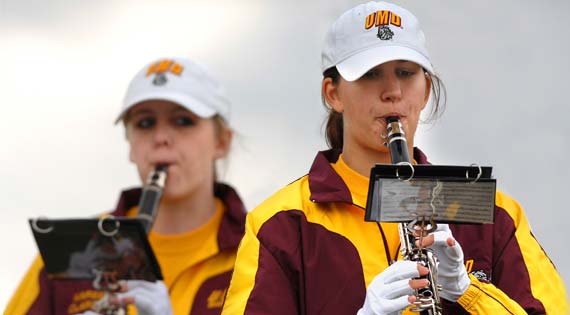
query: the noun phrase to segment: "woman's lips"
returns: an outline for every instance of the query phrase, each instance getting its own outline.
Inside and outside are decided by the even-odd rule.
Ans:
[[[400,113],[396,112],[392,112],[390,113],[385,114],[381,116],[380,117],[380,118],[385,120],[386,118],[391,117],[395,117],[399,119],[400,119],[405,116]]]

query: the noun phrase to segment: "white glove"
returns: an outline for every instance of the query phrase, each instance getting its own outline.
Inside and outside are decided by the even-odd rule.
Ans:
[[[447,224],[438,224],[437,230],[433,233],[434,239],[434,244],[429,246],[433,251],[439,261],[438,266],[438,284],[442,286],[441,297],[453,302],[455,302],[463,295],[470,285],[470,279],[466,271],[464,263],[464,255],[461,246],[454,238]],[[450,238],[452,239],[451,246],[446,242]]]
[[[368,287],[364,304],[362,308],[358,311],[357,315],[399,315],[405,308],[411,304],[408,299],[415,292],[410,286],[410,280],[419,276],[418,263],[411,261],[397,261],[375,277]]]
[[[152,282],[141,280],[126,280],[126,291],[124,292],[116,293],[119,303],[123,305],[130,304],[134,304],[136,307],[139,315],[172,315],[173,311],[171,305],[168,290],[164,283],[161,281]]]

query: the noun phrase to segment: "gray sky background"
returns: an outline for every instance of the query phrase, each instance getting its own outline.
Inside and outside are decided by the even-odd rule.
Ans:
[[[244,0],[240,1],[112,0],[90,1],[50,0],[0,0],[0,57],[3,61],[0,79],[0,109],[3,118],[0,136],[0,212],[0,249],[3,257],[0,270],[0,309],[4,309],[5,304],[37,252],[26,219],[43,215],[53,218],[90,216],[113,209],[120,189],[139,184],[135,168],[128,161],[122,126],[112,125],[129,80],[142,65],[160,56],[187,56],[208,65],[226,87],[233,104],[231,122],[239,134],[223,178],[237,187],[250,209],[280,187],[306,173],[317,150],[325,148],[321,128],[325,115],[320,100],[320,49],[327,28],[338,15],[359,2],[343,0],[283,1]],[[448,88],[448,109],[438,123],[420,128],[416,141],[434,164],[492,165],[499,188],[517,199],[525,209],[534,233],[570,286],[570,254],[562,240],[570,218],[567,199],[570,171],[564,157],[570,153],[568,87],[570,70],[569,1],[491,0],[469,1],[411,0],[395,1],[414,12],[423,24],[432,61]]]

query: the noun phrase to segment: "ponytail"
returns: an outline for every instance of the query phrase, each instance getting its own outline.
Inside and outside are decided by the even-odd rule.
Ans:
[[[343,146],[343,118],[342,113],[337,112],[331,107],[327,104],[323,95],[322,97],[322,102],[328,114],[325,127],[325,139],[328,145],[331,149],[335,149],[342,150]],[[331,67],[323,73],[324,78],[331,78],[334,85],[338,83],[340,75],[336,67]]]

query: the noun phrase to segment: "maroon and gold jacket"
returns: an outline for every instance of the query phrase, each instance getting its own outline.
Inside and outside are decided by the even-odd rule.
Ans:
[[[396,223],[365,222],[364,218],[368,179],[352,170],[344,171],[342,176],[336,171],[341,163],[346,166],[337,152],[329,150],[318,154],[308,174],[285,187],[258,206],[247,215],[245,235],[239,248],[234,272],[222,314],[300,314],[304,315],[323,314],[355,314],[363,304],[367,287],[375,276],[384,270],[392,260],[398,259],[399,237]],[[471,284],[463,296],[455,303],[444,302],[444,314],[566,314],[567,308],[564,284],[554,266],[532,234],[522,209],[514,200],[501,192],[496,193],[495,224],[483,225],[450,225],[453,234],[464,250],[465,263],[470,274]],[[422,152],[415,148],[414,157],[419,164],[429,163]]]
[[[228,185],[216,184],[215,192],[222,210],[211,219],[211,227],[193,235],[195,241],[198,234],[198,244],[186,244],[168,239],[153,243],[152,234],[148,237],[160,263],[160,252],[167,251],[166,255],[179,255],[168,259],[177,261],[177,257],[182,256],[176,264],[178,270],[171,281],[167,281],[166,274],[169,270],[163,270],[165,282],[169,288],[170,297],[175,315],[219,315],[229,283],[239,242],[243,236],[246,210],[237,193]],[[71,315],[90,309],[95,302],[103,297],[103,292],[93,289],[91,280],[49,280],[46,274],[41,257],[38,256],[11,299],[3,315]],[[130,216],[135,215],[141,192],[140,188],[122,192],[117,208],[112,214],[116,216]],[[136,314],[134,307],[129,307],[127,315]]]

